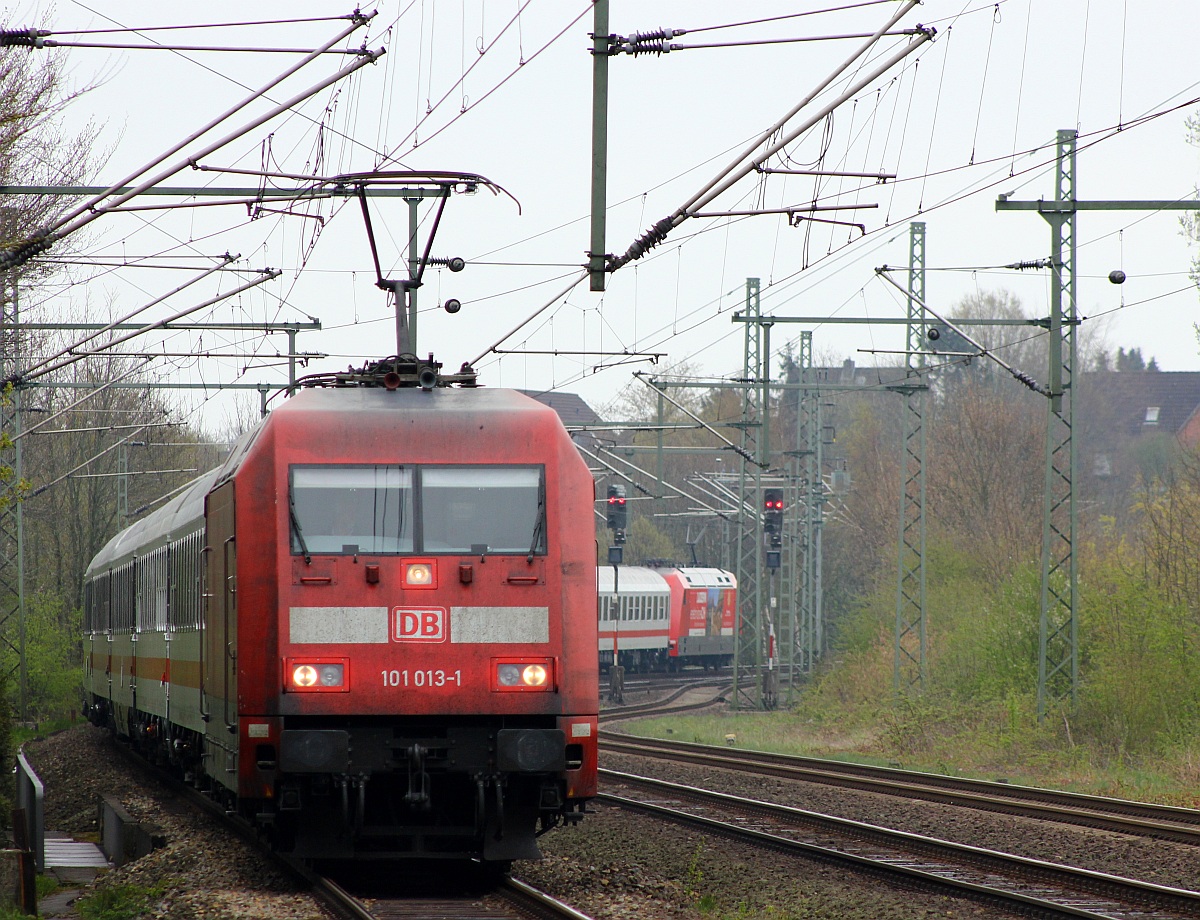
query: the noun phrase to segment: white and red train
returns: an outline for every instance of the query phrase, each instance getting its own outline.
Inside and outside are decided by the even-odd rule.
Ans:
[[[737,584],[734,574],[714,567],[676,567],[602,566],[597,569],[598,593],[599,653],[601,667],[609,667],[615,660],[629,670],[675,670],[688,665],[720,667],[733,661],[737,615]]]
[[[554,411],[512,390],[477,388],[471,369],[440,377],[437,364],[391,359],[349,373],[314,377],[237,444],[224,466],[199,479],[161,509],[116,535],[91,562],[85,580],[85,690],[88,715],[153,759],[172,765],[271,837],[279,850],[305,859],[468,857],[495,865],[539,855],[535,836],[558,823],[577,821],[596,792],[598,684],[592,477]]]

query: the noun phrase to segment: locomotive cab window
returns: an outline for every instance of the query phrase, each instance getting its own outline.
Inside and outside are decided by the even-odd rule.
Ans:
[[[392,554],[414,551],[412,470],[398,466],[376,465],[372,466],[294,467],[291,472],[290,518],[292,553],[351,554]]]
[[[292,467],[289,515],[292,553],[305,555],[400,554],[407,553],[446,554],[544,554],[546,542],[544,484],[541,467],[501,466],[408,467],[379,465],[353,466]]]
[[[545,551],[544,494],[540,467],[505,467],[463,466],[459,467],[428,467],[420,469],[421,523],[422,551],[428,553],[541,553]]]

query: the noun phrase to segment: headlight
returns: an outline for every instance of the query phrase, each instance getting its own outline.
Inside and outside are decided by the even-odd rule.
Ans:
[[[435,572],[432,562],[409,562],[404,565],[404,583],[406,587],[417,587],[421,588],[436,587]]]
[[[344,659],[332,661],[328,660],[314,660],[290,659],[285,664],[285,690],[294,691],[346,691],[346,663]]]
[[[548,675],[546,668],[539,664],[530,664],[523,669],[521,673],[522,682],[527,686],[534,687],[539,687],[545,685],[547,681]]]
[[[539,659],[535,660],[504,660],[495,662],[495,690],[553,690],[553,672],[551,659]]]
[[[342,686],[344,682],[344,667],[339,664],[325,664],[319,666],[318,669],[320,684],[327,687],[334,686]]]

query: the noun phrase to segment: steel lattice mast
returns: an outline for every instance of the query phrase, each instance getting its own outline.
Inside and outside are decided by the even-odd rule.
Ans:
[[[926,675],[926,599],[925,554],[926,520],[925,516],[926,394],[923,377],[925,362],[925,314],[921,304],[925,303],[925,222],[913,222],[910,226],[910,264],[906,355],[907,377],[919,386],[898,389],[903,399],[900,469],[899,548],[895,634],[894,691],[898,695],[923,691]]]
[[[1068,210],[1042,215],[1052,227],[1052,271],[1050,328],[1049,391],[1046,438],[1046,482],[1043,521],[1041,608],[1039,638],[1038,714],[1041,719],[1049,706],[1068,700],[1075,702],[1078,680],[1077,560],[1073,551],[1077,514],[1073,484],[1076,478],[1076,457],[1074,449],[1074,398],[1073,381],[1077,350],[1076,261],[1075,211]],[[1059,130],[1056,168],[1055,203],[1075,201],[1076,131]]]
[[[18,662],[15,669],[19,683],[19,715],[22,722],[27,720],[27,682],[25,653],[25,587],[22,490],[23,486],[23,467],[21,431],[21,388],[10,385],[0,399],[0,437],[7,435],[12,441],[0,440],[0,470],[6,475],[0,476],[0,640],[17,654]],[[4,287],[0,294],[0,379],[9,379],[20,370],[21,350],[17,272],[3,272]]]
[[[763,341],[765,336],[761,316],[758,278],[748,278],[746,282],[746,313],[743,376],[746,386],[743,395],[743,412],[740,424],[742,456],[739,478],[739,493],[744,502],[738,520],[737,556],[735,573],[739,589],[739,611],[735,642],[733,692],[733,705],[737,708],[745,706],[760,708],[762,704],[762,605],[763,562],[760,506],[762,466],[765,450],[766,382],[769,377],[762,369],[769,356],[764,354]],[[747,456],[754,456],[759,463],[748,462]],[[745,502],[746,495],[754,495],[754,501]]]
[[[1077,460],[1073,446],[1075,370],[1077,354],[1076,330],[1079,324],[1076,296],[1076,216],[1080,210],[1200,210],[1200,200],[1112,200],[1082,201],[1077,198],[1076,167],[1077,130],[1063,129],[1057,132],[1055,194],[1053,200],[1013,201],[1001,194],[996,204],[997,211],[1036,210],[1051,226],[1051,313],[1049,319],[1049,392],[1047,425],[1039,641],[1038,716],[1041,721],[1051,707],[1075,700],[1078,684],[1077,562],[1073,553],[1078,512],[1072,487],[1077,475]]]
[[[802,545],[799,649],[803,672],[810,672],[821,652],[823,629],[821,574],[821,556],[822,524],[825,498],[822,474],[823,465],[822,404],[819,391],[805,388],[800,391],[801,418],[797,434],[797,448],[803,472],[801,476],[801,541]],[[802,385],[809,382],[813,373],[812,332],[804,332],[801,336],[800,364]]]

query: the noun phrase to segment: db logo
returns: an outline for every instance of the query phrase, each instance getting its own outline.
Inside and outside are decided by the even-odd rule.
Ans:
[[[446,611],[442,608],[402,608],[398,607],[393,609],[393,637],[395,641],[414,642],[441,642],[445,640]]]

